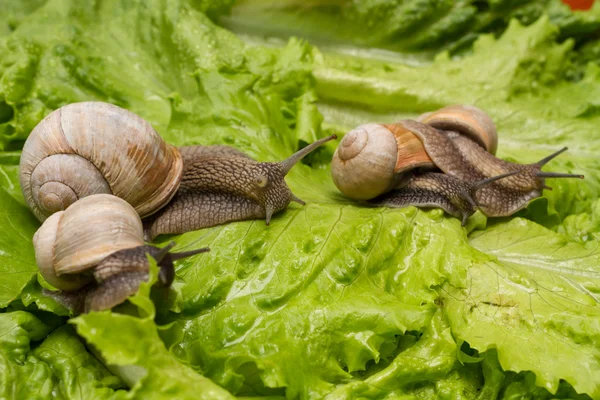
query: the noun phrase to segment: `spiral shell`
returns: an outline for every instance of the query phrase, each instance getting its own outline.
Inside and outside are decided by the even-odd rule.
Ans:
[[[498,141],[497,131],[494,123],[487,113],[476,107],[468,105],[451,105],[435,111],[421,115],[418,119],[419,122],[424,123],[440,130],[451,130],[464,134],[481,145],[491,154],[495,154],[497,149]]]
[[[420,167],[434,168],[433,163],[426,153],[420,140],[410,131],[400,124],[381,125],[377,124],[364,124],[347,133],[343,138],[332,159],[331,169],[333,181],[340,191],[350,198],[361,200],[371,199],[393,188],[402,178],[402,173],[409,170]]]
[[[64,106],[51,113],[36,126],[25,143],[20,163],[20,182],[25,199],[36,216],[42,221],[55,212],[64,210],[80,198],[98,193],[113,194],[129,202],[142,217],[148,216],[162,207],[174,196],[182,176],[183,165],[180,153],[175,147],[166,144],[150,124],[140,117],[122,108],[103,102],[82,102]]]
[[[54,214],[45,221],[34,236],[36,259],[40,272],[46,281],[56,288],[69,291],[81,287],[91,280],[91,274],[80,274],[95,266],[108,256],[116,251],[143,245],[143,229],[141,220],[135,209],[124,200],[112,195],[104,194],[96,194],[85,197],[76,202],[64,211],[60,211]]]

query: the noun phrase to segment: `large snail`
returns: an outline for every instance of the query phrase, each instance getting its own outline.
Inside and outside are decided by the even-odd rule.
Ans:
[[[34,236],[34,243],[36,258],[40,273],[49,284],[62,291],[51,295],[75,311],[96,311],[110,308],[121,303],[137,291],[140,283],[148,279],[149,267],[147,254],[155,259],[159,268],[159,282],[164,286],[170,286],[174,277],[173,261],[207,251],[207,248],[180,253],[170,253],[173,244],[160,248],[144,244],[142,222],[136,210],[124,200],[112,195],[104,194],[95,194],[83,198],[75,202],[64,211],[60,211],[47,218]]]
[[[113,194],[129,202],[142,218],[158,213],[147,221],[151,238],[163,233],[180,233],[233,221],[265,217],[268,225],[272,214],[286,208],[290,201],[304,202],[293,195],[285,182],[284,177],[294,164],[322,144],[336,137],[331,136],[312,143],[280,163],[257,162],[238,150],[228,146],[191,146],[178,149],[164,142],[146,121],[131,112],[110,104],[98,102],[84,102],[67,105],[53,112],[38,124],[26,141],[20,161],[20,182],[25,199],[41,222],[57,211],[64,210],[79,199],[97,193]]]
[[[284,209],[293,201],[306,204],[291,192],[284,179],[286,175],[295,164],[312,151],[326,142],[337,138],[333,135],[316,141],[300,150],[288,158],[280,162],[258,162],[236,149],[226,146],[193,146],[180,148],[184,161],[184,171],[179,190],[169,204],[149,219],[147,231],[148,237],[153,238],[161,234],[175,234],[221,224],[232,221],[265,218],[268,226],[274,213]]]
[[[191,146],[178,149],[164,142],[146,121],[125,109],[106,103],[85,102],[67,105],[53,112],[38,124],[25,143],[20,164],[20,182],[25,199],[36,216],[44,223],[34,237],[36,257],[41,274],[49,284],[62,291],[50,294],[72,309],[85,311],[109,308],[122,302],[135,291],[148,275],[147,255],[154,257],[160,268],[159,281],[168,287],[173,279],[173,260],[193,255],[206,250],[202,249],[184,253],[169,253],[169,247],[162,249],[144,244],[142,217],[152,216],[147,221],[149,236],[153,238],[161,233],[180,233],[237,220],[265,218],[268,225],[272,214],[287,207],[291,201],[305,203],[291,193],[284,179],[288,171],[307,154],[336,136],[317,140],[280,163],[263,163],[255,161],[240,151],[228,146]]]
[[[373,124],[363,124],[345,135],[334,155],[331,168],[333,180],[340,191],[349,197],[360,200],[368,200],[370,204],[402,207],[411,205],[423,207],[438,207],[461,219],[464,226],[466,220],[477,208],[490,217],[506,216],[511,215],[525,207],[532,198],[541,196],[543,189],[550,189],[545,183],[545,178],[583,178],[583,175],[546,172],[540,170],[544,165],[566,149],[562,149],[533,164],[515,164],[494,157],[498,141],[495,127],[489,116],[476,107],[455,105],[420,116],[419,121],[405,120],[389,125]],[[443,173],[431,172],[440,169]]]

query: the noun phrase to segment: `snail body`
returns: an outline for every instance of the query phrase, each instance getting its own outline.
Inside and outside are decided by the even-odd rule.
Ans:
[[[192,146],[183,146],[178,148],[183,160],[184,165],[189,165],[195,162],[200,162],[203,158],[226,157],[239,157],[251,159],[248,155],[233,147],[225,145],[210,145],[208,146],[198,145]]]
[[[422,208],[441,208],[449,214],[460,219],[463,227],[468,219],[479,207],[473,199],[479,189],[497,180],[503,179],[517,173],[511,172],[479,181],[474,184],[470,184],[453,176],[434,172],[411,175],[399,189],[387,192],[370,201],[374,205],[385,205],[391,207],[399,207],[414,206]]]
[[[170,285],[174,277],[173,260],[206,251],[202,249],[186,253],[169,253],[171,246],[162,249],[144,244],[142,222],[136,210],[121,198],[106,194],[97,194],[84,197],[67,208],[54,214],[45,221],[33,237],[37,263],[41,275],[48,283],[61,291],[52,295],[61,302],[76,310],[95,311],[106,309],[121,303],[128,297],[136,292],[140,284],[148,278],[149,266],[146,254],[154,257],[160,269],[159,280],[165,287]]]
[[[285,176],[294,165],[309,153],[324,143],[336,137],[331,136],[319,140],[303,148],[282,162],[258,162],[235,149],[225,146],[195,146],[180,149],[185,161],[183,175],[179,190],[170,203],[147,221],[147,237],[153,238],[161,234],[175,234],[217,225],[233,221],[265,218],[268,226],[273,214],[284,209],[293,201],[304,205],[304,202],[293,194],[285,182]]]
[[[175,277],[174,261],[189,257],[197,254],[209,251],[208,247],[185,252],[169,252],[176,243],[172,242],[161,249],[151,245],[144,245],[117,251],[107,257],[94,269],[93,273],[95,284],[86,297],[84,311],[97,311],[111,308],[123,302],[130,296],[137,292],[141,283],[148,280],[149,270],[148,256],[152,257],[156,262],[159,269],[158,276],[158,284],[162,287],[170,287]]]
[[[150,215],[162,207],[174,196],[179,184],[183,168],[183,162],[178,150],[164,142],[152,126],[140,117],[122,108],[103,102],[83,102],[66,105],[52,112],[35,127],[24,145],[20,163],[20,182],[24,197],[35,215],[42,221],[54,213],[65,209],[79,199],[97,193],[113,194],[124,199],[133,206],[142,217]]]
[[[498,146],[496,130],[491,120],[483,111],[471,106],[450,106],[437,111],[422,115],[418,121],[406,120],[387,125],[369,124],[359,126],[344,137],[332,160],[332,177],[338,189],[347,196],[360,200],[368,200],[370,204],[398,207],[412,205],[426,207],[437,206],[446,210],[449,214],[460,217],[464,223],[476,207],[489,217],[508,216],[525,207],[532,198],[539,197],[546,186],[545,179],[555,177],[584,178],[580,175],[552,173],[541,171],[542,166],[567,149],[561,150],[533,164],[520,165],[496,158],[493,154]],[[441,170],[445,176],[431,175],[434,170]],[[373,157],[372,147],[377,149],[377,156]]]

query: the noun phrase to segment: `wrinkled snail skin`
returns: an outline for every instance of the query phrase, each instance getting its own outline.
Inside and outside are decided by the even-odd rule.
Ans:
[[[241,151],[233,147],[225,145],[211,145],[207,146],[197,145],[192,146],[185,146],[177,147],[183,159],[184,165],[188,165],[195,162],[198,162],[207,157],[215,157],[230,156],[246,158],[251,158]]]
[[[239,157],[228,157],[208,159],[186,166],[179,191],[170,203],[153,217],[150,228],[147,232],[147,238],[154,238],[161,234],[177,234],[240,220],[265,218],[267,214],[267,206],[271,206],[272,212],[285,208],[289,203],[289,195],[287,187],[275,186],[270,190],[269,204],[261,205],[258,200],[257,192],[261,189],[262,179],[272,182],[279,178],[254,161]]]
[[[490,217],[509,216],[526,207],[531,200],[541,196],[543,189],[547,188],[544,177],[569,178],[578,178],[583,179],[583,175],[569,174],[548,173],[541,171],[541,167],[567,149],[562,149],[538,162],[533,164],[515,164],[495,157],[472,140],[458,133],[451,131],[444,132],[411,120],[400,122],[420,138],[429,156],[435,161],[435,165],[446,174],[456,177],[466,182],[476,182],[489,178],[513,172],[513,174],[500,180],[494,181],[477,191],[473,197],[479,209],[486,215]]]
[[[177,193],[168,205],[146,221],[146,238],[152,239],[161,234],[178,234],[235,221],[265,218],[267,226],[273,214],[286,208],[291,201],[306,204],[291,192],[284,179],[289,170],[306,155],[328,141],[335,139],[334,135],[319,140],[305,147],[284,161],[276,163],[256,161],[235,149],[224,146],[193,146],[197,148],[180,148],[186,162],[180,187]]]
[[[457,178],[444,174],[432,172],[427,173],[416,174],[411,178],[399,189],[390,191],[368,202],[373,205],[384,205],[390,207],[396,207],[400,208],[410,206],[416,206],[422,208],[440,208],[449,214],[460,219],[464,225],[466,220],[477,210],[469,194],[470,189],[469,185]]]
[[[97,311],[110,308],[123,302],[139,288],[140,283],[148,279],[149,266],[147,254],[155,259],[159,267],[159,281],[164,286],[169,286],[173,282],[174,274],[173,261],[207,251],[206,248],[180,253],[171,253],[174,242],[162,249],[144,244],[142,221],[134,208],[121,198],[107,194],[94,194],[80,199],[65,210],[51,215],[34,235],[34,244],[39,271],[46,281],[59,290],[44,292],[75,312]]]
[[[134,248],[121,250],[112,254],[106,258],[95,268],[93,273],[97,286],[87,294],[84,312],[97,311],[111,308],[122,303],[130,296],[137,292],[141,283],[148,280],[149,270],[149,264],[147,256],[154,258],[159,268],[158,281],[162,287],[168,287],[172,284],[175,274],[173,261],[209,251],[208,247],[182,253],[170,253],[169,250],[175,245],[172,241],[168,246],[161,248],[149,245],[139,246]]]
[[[65,209],[82,197],[100,193],[113,194],[124,199],[133,206],[142,217],[150,215],[166,204],[175,194],[182,174],[183,164],[179,151],[174,147],[165,143],[149,123],[140,117],[120,107],[100,102],[84,102],[70,104],[57,109],[42,120],[33,130],[25,143],[20,162],[20,182],[24,197],[37,218],[42,221],[52,214]]]
[[[388,192],[368,202],[369,204],[400,208],[410,206],[425,208],[441,208],[449,214],[460,219],[463,227],[466,223],[468,218],[477,210],[478,206],[473,198],[477,195],[477,192],[494,182],[502,180],[519,172],[514,171],[482,180],[473,183],[469,183],[450,175],[435,172],[415,173],[400,188]]]
[[[497,135],[495,127],[488,115],[475,107],[456,105],[422,115],[418,121],[406,120],[387,125],[367,124],[359,126],[344,137],[334,155],[332,162],[332,177],[339,190],[349,197],[359,200],[367,200],[372,204],[400,207],[411,205],[423,207],[440,207],[450,214],[462,219],[463,225],[476,208],[489,217],[509,216],[527,206],[531,199],[541,196],[543,189],[549,189],[545,183],[545,178],[583,178],[582,175],[545,172],[540,170],[544,165],[566,149],[556,152],[533,164],[515,164],[494,157],[497,146]],[[440,169],[444,175],[429,171]]]
[[[174,279],[175,274],[173,261],[181,259],[197,254],[209,251],[208,247],[187,252],[175,253],[168,252],[175,244],[172,242],[167,246],[163,248],[147,245],[121,250],[110,255],[97,266],[93,273],[95,280],[89,284],[74,291],[54,291],[44,290],[44,294],[48,295],[76,314],[94,311],[100,311],[112,308],[122,303],[130,296],[137,292],[141,283],[148,280],[149,269],[148,256],[154,258],[159,268],[158,282],[160,287],[169,287]]]

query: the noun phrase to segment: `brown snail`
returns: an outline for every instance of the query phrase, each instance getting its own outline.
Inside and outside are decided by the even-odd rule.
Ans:
[[[315,141],[281,162],[258,162],[236,149],[226,146],[199,146],[181,147],[180,151],[185,161],[183,175],[179,189],[168,205],[147,220],[147,237],[153,238],[161,234],[175,234],[221,224],[228,222],[252,219],[265,218],[268,226],[273,214],[284,209],[293,201],[306,204],[291,192],[285,181],[285,176],[295,164],[308,154],[326,142],[337,138],[334,135]]]
[[[92,194],[103,193],[113,194],[124,199],[133,206],[142,217],[152,214],[166,204],[174,195],[179,185],[183,167],[181,156],[176,148],[164,142],[150,124],[140,117],[122,108],[103,102],[82,102],[67,105],[54,111],[41,121],[30,134],[24,146],[20,162],[20,183],[25,199],[36,216],[42,221],[54,213],[65,209],[79,199]]]
[[[47,218],[34,236],[34,243],[36,258],[40,273],[49,284],[62,291],[58,292],[46,292],[71,309],[77,312],[97,311],[110,308],[123,302],[138,290],[140,283],[148,279],[149,267],[147,254],[155,259],[159,268],[159,282],[164,286],[170,286],[174,277],[173,261],[207,251],[207,248],[180,253],[170,253],[173,244],[160,248],[144,244],[142,222],[135,209],[124,200],[112,195],[104,194],[97,194],[84,197],[71,205],[64,211],[60,211]]]
[[[142,219],[161,210],[157,216],[149,220],[151,237],[164,233],[180,233],[233,221],[265,217],[268,223],[272,214],[285,208],[292,201],[303,202],[291,193],[283,178],[293,165],[311,151],[333,137],[323,139],[308,146],[281,163],[259,163],[238,150],[228,146],[191,146],[178,149],[164,142],[151,125],[140,117],[122,108],[103,102],[82,102],[64,106],[50,114],[36,126],[25,143],[20,163],[20,182],[25,199],[36,216],[43,221],[55,212],[64,210],[79,199],[98,193],[112,194],[125,200],[134,207]]]
[[[272,214],[285,208],[291,201],[304,202],[292,194],[284,179],[288,171],[307,154],[335,136],[328,137],[311,144],[280,163],[260,163],[236,149],[226,146],[191,146],[178,149],[164,142],[145,120],[126,110],[110,104],[98,102],[86,102],[67,105],[53,112],[38,124],[25,143],[20,164],[20,182],[25,199],[36,216],[44,223],[33,239],[40,272],[47,282],[61,291],[47,293],[72,309],[86,311],[112,308],[137,291],[140,283],[148,278],[148,255],[154,257],[160,269],[159,280],[164,286],[170,286],[174,276],[173,261],[209,250],[202,249],[181,253],[169,253],[171,246],[162,249],[144,244],[142,218],[157,213],[149,220],[151,237],[164,233],[180,233],[237,220],[265,218],[268,225]]]
[[[436,207],[442,208],[451,215],[461,218],[464,226],[466,220],[477,208],[490,217],[508,216],[526,207],[529,201],[541,195],[543,189],[550,189],[545,183],[545,178],[583,178],[583,175],[554,173],[541,171],[542,166],[567,149],[562,149],[533,164],[515,164],[494,157],[498,141],[495,127],[489,116],[476,107],[455,105],[420,116],[419,121],[405,120],[389,125],[373,124],[362,125],[345,135],[334,155],[331,169],[334,182],[340,191],[349,197],[360,200],[367,200],[373,205]],[[443,174],[429,171],[441,170]]]

